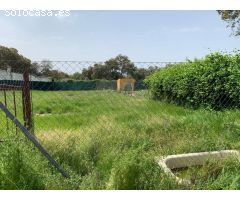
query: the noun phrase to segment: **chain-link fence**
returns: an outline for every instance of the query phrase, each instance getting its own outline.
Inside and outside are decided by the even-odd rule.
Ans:
[[[222,151],[226,150],[239,150],[240,124],[239,99],[233,98],[233,94],[216,96],[216,91],[209,89],[212,96],[204,96],[203,91],[207,85],[215,85],[216,77],[201,85],[200,97],[196,97],[194,92],[199,84],[196,79],[192,79],[187,86],[177,75],[175,80],[179,83],[178,89],[172,79],[165,79],[157,80],[161,75],[151,76],[156,72],[182,63],[159,62],[113,63],[66,61],[53,61],[32,62],[29,69],[30,74],[29,78],[31,123],[27,122],[23,90],[24,82],[22,65],[13,65],[14,61],[5,61],[0,72],[1,101],[9,110],[34,136],[47,151],[64,169],[71,176],[67,180],[52,167],[32,143],[28,141],[13,121],[8,118],[4,112],[0,110],[0,141],[1,150],[0,187],[7,189],[152,189],[183,189],[187,188],[196,189],[235,189],[239,187],[239,162],[231,155],[238,155],[238,151]],[[186,94],[183,86],[192,89]],[[200,154],[186,154],[199,152],[213,152]],[[208,104],[209,100],[216,97],[215,101]],[[236,94],[240,90],[236,87]],[[168,77],[167,72],[163,77]],[[220,75],[220,80],[225,81]]]

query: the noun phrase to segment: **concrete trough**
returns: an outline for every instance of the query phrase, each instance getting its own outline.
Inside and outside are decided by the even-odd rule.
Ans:
[[[177,183],[183,185],[191,185],[191,181],[187,179],[183,179],[179,177],[176,176],[172,171],[172,169],[177,169],[190,167],[195,166],[200,166],[204,165],[207,161],[212,160],[217,161],[231,157],[234,157],[238,159],[240,158],[240,152],[236,150],[222,150],[220,151],[204,152],[194,153],[182,154],[165,156],[158,158],[157,161],[159,165],[164,171],[166,173],[176,180]]]

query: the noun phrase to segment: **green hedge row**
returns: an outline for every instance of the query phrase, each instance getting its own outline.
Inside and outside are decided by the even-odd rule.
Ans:
[[[226,108],[240,108],[240,52],[236,50],[233,54],[219,53],[213,53],[201,59],[197,59],[193,61],[188,61],[185,63],[170,65],[165,68],[161,69],[152,75],[146,78],[145,82],[148,87],[149,88],[154,99],[169,101],[180,105],[189,106],[194,108],[203,107],[218,110]]]

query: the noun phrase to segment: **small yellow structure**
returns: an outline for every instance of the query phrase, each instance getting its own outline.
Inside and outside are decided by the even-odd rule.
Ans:
[[[118,79],[117,82],[117,91],[134,91],[134,88],[136,80],[132,78],[121,78],[123,79]]]

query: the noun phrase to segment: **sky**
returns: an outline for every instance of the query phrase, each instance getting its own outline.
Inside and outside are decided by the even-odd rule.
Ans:
[[[19,53],[34,61],[39,61],[46,59],[57,61],[104,61],[119,54],[127,55],[132,61],[139,62],[146,62],[150,61],[155,62],[180,62],[187,59],[199,58],[211,52],[218,51],[225,51],[229,52],[240,47],[240,37],[230,36],[231,32],[226,23],[222,21],[216,11],[71,11],[69,17],[23,17],[18,17],[4,16],[4,12],[0,11],[0,45],[11,47],[18,49]]]

